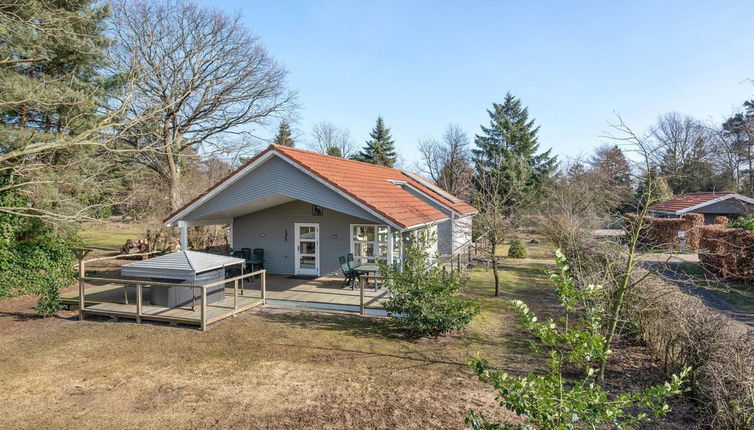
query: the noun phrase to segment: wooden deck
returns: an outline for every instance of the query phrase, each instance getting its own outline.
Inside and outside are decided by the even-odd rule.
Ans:
[[[342,288],[342,280],[335,278],[297,279],[283,275],[266,275],[266,299],[280,302],[303,303],[341,307],[359,308],[361,302],[360,289]],[[85,289],[84,314],[137,319],[137,286],[125,286],[119,283],[106,283],[98,285],[87,282]],[[250,282],[247,278],[243,283],[239,282],[239,293],[237,297],[237,306],[234,307],[234,288],[225,288],[225,299],[206,305],[206,324],[212,323],[263,304],[259,279]],[[193,309],[189,307],[173,308],[149,305],[150,288],[145,285],[142,290],[142,300],[141,319],[196,325],[202,325],[201,312],[199,304]],[[368,309],[382,309],[381,303],[387,294],[385,289],[381,288],[375,291],[371,285],[364,289],[364,307]],[[75,290],[61,293],[62,302],[67,305],[79,306],[79,291]]]
[[[285,275],[267,274],[266,294],[267,300],[272,300],[359,307],[360,303],[360,291],[358,287],[356,289],[342,288],[342,279],[337,278],[321,277],[310,280],[293,279]],[[382,287],[375,292],[371,283],[364,291],[365,307],[371,309],[382,309],[382,302],[386,297],[387,291]],[[252,288],[259,289],[258,281],[252,284]]]

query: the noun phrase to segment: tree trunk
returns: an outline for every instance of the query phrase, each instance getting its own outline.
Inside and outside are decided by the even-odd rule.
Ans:
[[[499,278],[497,259],[496,252],[496,242],[491,243],[491,262],[493,273],[495,284],[495,292],[494,294],[496,297],[499,296],[500,279]]]
[[[180,208],[182,204],[181,191],[181,183],[180,172],[176,170],[170,170],[169,187],[169,198],[170,208],[172,212]]]

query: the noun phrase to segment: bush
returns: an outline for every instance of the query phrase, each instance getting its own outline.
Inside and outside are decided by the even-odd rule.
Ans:
[[[729,223],[728,226],[731,228],[739,228],[751,231],[754,230],[754,216],[748,216],[746,217],[741,217]]]
[[[708,417],[708,424],[711,428],[730,429],[754,429],[754,336],[754,329],[749,327],[705,306],[699,298],[684,293],[679,287],[656,276],[650,276],[629,295],[627,303],[627,318],[636,323],[646,344],[652,348],[661,360],[667,373],[671,373],[687,367],[691,368],[691,386],[693,397]]]
[[[508,251],[508,257],[515,258],[528,258],[528,251],[525,244],[522,240],[516,239],[511,244]]]
[[[60,290],[58,286],[54,284],[48,284],[42,293],[40,293],[40,298],[37,304],[34,308],[38,313],[46,317],[52,317],[57,311],[61,310],[65,307],[62,302],[60,295]]]
[[[606,338],[602,334],[605,328],[606,310],[594,302],[602,287],[593,285],[578,285],[571,275],[569,267],[562,253],[556,250],[557,270],[549,273],[556,295],[566,315],[560,326],[551,319],[544,321],[538,319],[525,303],[515,300],[509,303],[517,310],[523,326],[536,340],[532,345],[534,351],[547,356],[547,371],[520,376],[514,376],[491,367],[485,359],[479,357],[470,361],[469,365],[482,382],[492,385],[497,392],[496,400],[507,409],[516,413],[527,425],[517,426],[513,423],[489,423],[482,414],[472,411],[466,421],[474,430],[501,429],[522,429],[631,428],[650,420],[650,416],[659,416],[668,413],[667,398],[681,393],[687,371],[682,369],[679,376],[675,375],[665,384],[643,389],[637,392],[612,393],[603,389],[597,379],[596,366],[611,352],[605,350]],[[572,375],[581,368],[580,376],[568,379],[563,375]]]
[[[427,251],[429,238],[416,236],[414,240],[404,246],[404,263],[398,267],[380,263],[380,270],[390,291],[390,297],[383,305],[389,316],[403,324],[407,324],[421,336],[435,336],[455,330],[463,329],[480,310],[479,303],[458,298],[458,294],[466,281],[461,271],[453,270],[446,272],[436,264],[434,259]]]
[[[70,249],[71,244],[68,240],[48,235],[34,240],[21,240],[0,244],[0,271],[3,275],[0,279],[0,298],[11,297],[27,294],[39,294],[43,296],[51,296],[52,290],[58,290],[71,284],[75,279],[75,269],[74,264],[75,258]]]

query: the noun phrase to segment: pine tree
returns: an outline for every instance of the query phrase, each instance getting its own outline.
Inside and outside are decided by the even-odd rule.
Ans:
[[[397,155],[394,144],[395,143],[390,134],[390,129],[385,126],[383,116],[378,116],[375,126],[370,133],[370,138],[363,149],[355,158],[356,160],[378,165],[392,168],[395,164],[397,159]]]
[[[110,40],[105,36],[106,26],[105,20],[110,14],[108,6],[97,6],[95,1],[89,0],[45,1],[32,0],[0,5],[0,58],[4,60],[0,67],[0,131],[4,138],[22,137],[33,133],[39,139],[38,133],[51,134],[75,132],[85,127],[95,116],[98,104],[109,87],[100,73],[106,62],[105,50]]]
[[[279,126],[278,133],[274,140],[274,144],[289,147],[294,147],[295,143],[292,137],[292,132],[289,124],[286,120],[282,120]]]
[[[105,77],[102,72],[107,64],[106,49],[111,43],[107,35],[107,19],[111,13],[108,6],[93,0],[29,0],[23,1],[0,2],[0,124],[0,155],[6,155],[0,164],[0,171],[11,170],[19,186],[18,190],[30,203],[28,211],[12,210],[16,213],[40,215],[49,218],[71,219],[87,216],[105,207],[103,197],[112,194],[116,167],[111,164],[111,155],[94,145],[80,143],[106,140],[98,132],[104,128],[102,111],[107,109],[105,99],[116,83],[117,77]],[[14,153],[26,154],[19,158],[13,158]]]
[[[518,205],[537,194],[556,166],[556,157],[550,155],[551,150],[538,154],[537,134],[540,127],[534,125],[534,120],[529,118],[528,109],[522,105],[521,101],[508,92],[502,104],[494,103],[492,109],[487,110],[490,120],[489,127],[481,126],[482,134],[475,136],[476,149],[472,149],[477,178],[484,176],[495,180],[484,180],[486,184],[495,183],[499,194],[504,197],[508,206]]]

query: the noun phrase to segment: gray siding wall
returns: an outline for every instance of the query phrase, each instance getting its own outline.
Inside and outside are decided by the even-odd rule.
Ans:
[[[459,217],[453,220],[453,230],[452,234],[453,250],[453,254],[457,253],[469,245],[472,240],[472,226],[473,216],[466,216],[462,217]]]
[[[347,214],[376,222],[380,222],[376,217],[302,171],[274,155],[245,176],[234,183],[190,213],[185,219],[190,220],[206,217],[210,218],[215,214],[258,199],[278,194],[282,194],[289,197],[335,210]]]
[[[263,248],[265,252],[265,268],[272,274],[295,274],[295,223],[319,223],[320,252],[320,276],[341,275],[338,257],[343,256],[350,252],[350,224],[371,224],[375,222],[336,211],[325,206],[323,216],[311,216],[311,204],[299,201],[295,201],[270,208],[254,213],[235,218],[233,225],[233,249],[248,248]],[[287,242],[285,235],[287,229]]]
[[[453,225],[452,221],[447,221],[437,223],[437,236],[438,242],[437,244],[438,252],[443,255],[449,255],[453,253]]]
[[[453,254],[453,225],[451,220],[452,212],[445,207],[439,204],[434,200],[419,192],[410,187],[403,187],[403,189],[439,211],[448,217],[448,220],[444,221],[439,221],[437,224],[437,251],[441,254]]]
[[[742,201],[734,199],[728,199],[699,209],[691,212],[707,214],[749,214],[754,213],[754,205],[752,205]]]

